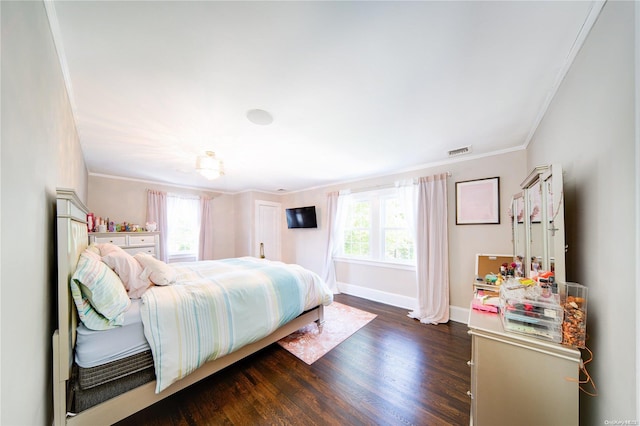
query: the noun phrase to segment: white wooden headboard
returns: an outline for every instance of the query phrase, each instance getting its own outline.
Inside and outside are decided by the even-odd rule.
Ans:
[[[86,221],[87,209],[72,189],[58,189],[56,206],[57,212],[57,297],[58,323],[53,336],[53,362],[54,424],[64,424],[67,410],[67,382],[70,378],[73,361],[73,347],[75,343],[76,331],[78,321],[76,310],[71,297],[69,281],[76,268],[80,253],[88,246],[88,231]]]

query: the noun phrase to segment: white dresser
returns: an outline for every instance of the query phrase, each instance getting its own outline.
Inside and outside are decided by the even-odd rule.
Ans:
[[[89,243],[95,243],[99,244],[106,243],[110,243],[119,246],[125,251],[132,255],[141,252],[149,254],[153,256],[157,256],[159,252],[159,232],[115,232],[99,233],[89,233]]]
[[[470,309],[469,324],[469,333],[472,337],[472,357],[468,363],[471,368],[471,389],[469,393],[471,400],[471,424],[477,426],[525,425],[538,426],[577,426],[579,422],[579,397],[578,378],[581,359],[580,351],[555,343],[505,331],[499,315]]]

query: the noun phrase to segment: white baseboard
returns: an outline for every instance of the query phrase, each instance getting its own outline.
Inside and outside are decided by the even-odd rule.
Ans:
[[[469,308],[463,308],[456,306],[450,306],[450,321],[454,321],[459,323],[468,324],[469,314]]]
[[[337,285],[340,292],[351,295],[397,307],[405,308],[409,310],[413,310],[417,304],[417,299],[392,293],[382,291],[346,283],[342,282],[337,282]]]
[[[342,293],[359,297],[377,302],[410,310],[414,310],[417,305],[417,299],[392,293],[382,291],[346,283],[342,282],[337,282],[338,289]],[[450,320],[453,321],[466,324],[468,322],[469,310],[455,306],[450,306]]]

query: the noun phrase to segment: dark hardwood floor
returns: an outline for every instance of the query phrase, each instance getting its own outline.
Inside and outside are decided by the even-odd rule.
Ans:
[[[469,425],[470,400],[466,393],[470,388],[470,371],[466,363],[470,358],[470,341],[466,325],[452,322],[435,326],[422,324],[406,316],[407,310],[386,305],[347,295],[336,295],[335,301],[377,314],[376,318],[348,339],[310,366],[299,360],[278,345],[274,344],[228,368],[118,423],[119,426],[138,425],[453,425]]]

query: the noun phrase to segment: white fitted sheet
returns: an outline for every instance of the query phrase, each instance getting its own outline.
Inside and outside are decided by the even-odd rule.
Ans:
[[[131,304],[126,312],[123,326],[107,330],[97,331],[91,330],[80,324],[77,329],[77,338],[75,350],[75,360],[80,367],[89,368],[125,358],[151,349],[144,335],[143,326],[140,315],[140,309],[141,299],[132,299]]]

